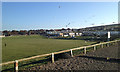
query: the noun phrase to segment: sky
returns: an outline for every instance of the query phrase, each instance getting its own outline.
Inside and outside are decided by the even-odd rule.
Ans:
[[[53,29],[70,28],[81,28],[95,26],[110,24],[111,24],[114,22],[118,23],[118,2],[3,2],[2,5],[2,30],[27,30],[34,29],[32,30],[43,29]]]

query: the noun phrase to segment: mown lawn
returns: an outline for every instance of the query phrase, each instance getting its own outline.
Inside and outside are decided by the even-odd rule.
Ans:
[[[49,53],[62,50],[69,49],[82,46],[89,45],[94,43],[96,42],[87,42],[86,44],[84,40],[65,40],[55,39],[51,39],[45,38],[39,35],[34,35],[32,36],[15,36],[2,38],[2,62],[12,61],[15,60],[19,59],[33,56],[43,54]],[[6,47],[5,45],[6,42]]]

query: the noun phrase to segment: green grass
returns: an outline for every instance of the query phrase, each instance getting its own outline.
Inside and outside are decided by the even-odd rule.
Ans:
[[[82,46],[89,45],[94,43],[96,42],[87,42],[86,44],[84,40],[67,40],[53,39],[49,39],[38,35],[34,35],[32,36],[15,36],[2,38],[2,62],[12,61],[15,60],[29,57],[37,55],[49,53],[53,52],[58,51],[69,49]],[[5,48],[5,43],[7,44]]]

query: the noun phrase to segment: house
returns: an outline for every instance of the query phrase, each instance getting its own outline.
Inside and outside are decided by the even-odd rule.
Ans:
[[[75,33],[69,33],[69,36],[74,37],[75,35]]]
[[[76,32],[74,33],[78,32],[78,29],[72,29],[72,32]]]
[[[34,33],[35,35],[34,30],[29,30],[27,34],[30,35],[34,35]]]
[[[79,33],[79,36],[82,36],[82,33]]]
[[[20,30],[19,33],[21,35],[26,35],[27,33],[27,31],[25,30]]]
[[[61,31],[62,33],[66,33],[67,32],[66,29],[62,28]]]
[[[53,29],[49,30],[46,30],[46,36],[49,37],[56,37],[61,36],[58,34],[60,33],[55,30],[51,30]]]
[[[59,33],[60,36],[65,37],[69,36],[69,33]]]
[[[7,36],[11,36],[11,32],[6,30],[2,32],[3,34],[3,35]]]
[[[2,31],[0,31],[0,38],[3,37],[4,37],[6,36],[2,34]]]
[[[19,31],[15,30],[13,30],[9,33],[11,33],[11,35],[19,35]]]
[[[63,33],[59,33],[59,35],[63,37],[65,35]]]
[[[65,34],[67,35],[64,35],[64,37],[68,37],[70,35]]]

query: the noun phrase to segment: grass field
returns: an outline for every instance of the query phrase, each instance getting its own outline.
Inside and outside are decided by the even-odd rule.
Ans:
[[[43,54],[49,53],[57,51],[66,50],[64,49],[69,49],[82,46],[89,45],[94,43],[96,42],[87,42],[86,44],[84,40],[68,40],[52,39],[48,39],[39,35],[34,35],[32,36],[18,36],[6,37],[2,38],[2,62],[12,61],[15,60],[19,59],[33,56]],[[6,42],[6,47],[5,45]]]

